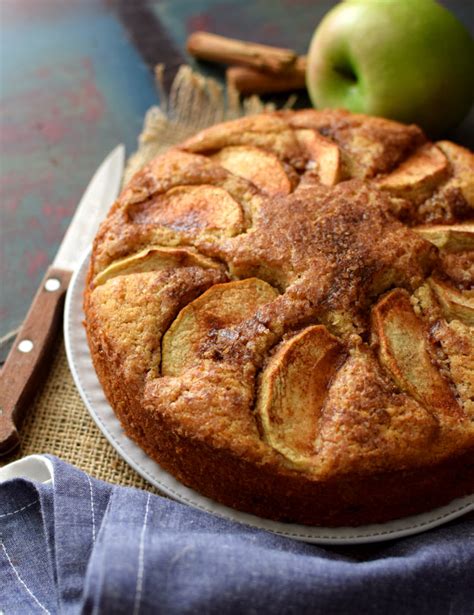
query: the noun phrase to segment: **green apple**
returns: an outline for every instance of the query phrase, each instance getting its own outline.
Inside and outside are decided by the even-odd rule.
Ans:
[[[314,35],[308,52],[307,73],[307,86],[312,103],[318,107],[336,107],[418,124],[434,137],[457,125],[469,111],[474,95],[474,42],[468,31],[449,11],[433,0],[344,0],[324,17]]]

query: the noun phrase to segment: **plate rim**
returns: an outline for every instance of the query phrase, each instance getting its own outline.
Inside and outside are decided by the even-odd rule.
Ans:
[[[421,533],[442,525],[474,510],[474,494],[455,499],[445,505],[426,512],[382,523],[351,527],[347,526],[341,527],[308,526],[274,521],[236,510],[214,501],[185,486],[163,469],[126,435],[106,398],[93,367],[83,323],[82,298],[86,271],[90,256],[89,249],[73,274],[67,291],[64,310],[64,338],[68,364],[81,398],[97,426],[119,455],[142,477],[172,499],[211,514],[258,529],[266,530],[281,536],[315,544],[340,546],[344,545],[367,544],[392,540]],[[91,378],[96,390],[92,392],[90,386],[84,384],[84,377]],[[97,410],[98,401],[102,407]]]

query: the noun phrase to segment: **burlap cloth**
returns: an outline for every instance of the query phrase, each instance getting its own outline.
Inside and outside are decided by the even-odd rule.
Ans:
[[[8,458],[0,461],[1,465],[23,456],[35,453],[49,453],[73,464],[97,478],[117,484],[142,488],[158,493],[156,489],[149,484],[126,463],[109,443],[95,424],[76,389],[68,364],[62,335],[51,358],[52,363],[48,378],[39,392],[21,428],[21,448]],[[160,107],[154,107],[148,111],[140,137],[138,150],[128,161],[124,182],[153,157],[199,130],[215,123],[272,108],[272,105],[265,105],[255,96],[240,102],[236,92],[221,87],[217,82],[192,72],[189,67],[181,67],[176,77],[168,98],[164,93],[161,83],[162,67],[156,67],[157,84],[160,91]]]

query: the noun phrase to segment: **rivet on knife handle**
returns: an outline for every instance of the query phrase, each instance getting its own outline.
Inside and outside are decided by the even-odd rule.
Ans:
[[[50,267],[38,290],[28,313],[0,373],[0,455],[5,455],[12,451],[19,443],[18,429],[32,400],[42,384],[45,371],[50,365],[52,358],[50,351],[62,322],[62,309],[65,295],[71,276],[71,272]]]

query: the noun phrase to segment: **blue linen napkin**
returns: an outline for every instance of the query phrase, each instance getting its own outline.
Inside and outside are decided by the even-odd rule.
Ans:
[[[472,614],[474,610],[474,515],[469,515],[446,526],[398,541],[362,547],[329,548],[306,544],[222,519],[140,490],[114,486],[95,479],[56,458],[47,456],[54,468],[54,485],[18,478],[0,483],[0,611],[5,615],[37,613],[190,614],[358,614]]]

